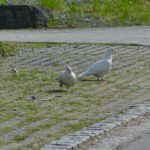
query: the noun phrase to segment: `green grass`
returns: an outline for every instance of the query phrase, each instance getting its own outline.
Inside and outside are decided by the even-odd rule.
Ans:
[[[7,4],[7,0],[0,0],[0,4],[2,5],[3,4]]]
[[[60,4],[60,0],[54,2],[52,1],[44,0],[41,4],[46,7],[48,7],[53,11],[54,17],[49,23],[49,27],[74,27],[91,26],[93,25],[89,23],[91,22],[85,23],[84,21],[84,17],[88,15],[90,20],[90,18],[95,21],[93,22],[101,22],[101,24],[105,26],[109,26],[132,25],[150,25],[150,1],[148,0],[129,0],[131,1],[125,0],[108,0],[102,1],[98,0],[88,1],[85,3],[82,2],[78,3],[74,1],[72,1],[68,6],[65,0],[61,0],[61,7]],[[57,16],[57,14],[60,14],[60,16],[66,15],[68,17],[67,21],[61,21],[64,20]],[[82,22],[79,20],[83,20]]]
[[[21,43],[17,42],[19,43],[16,42],[12,43],[14,42],[8,43],[10,42],[0,42],[0,58],[7,58],[7,57],[15,55],[15,54],[18,50],[20,48],[43,48],[48,47],[49,44],[47,43],[29,43],[31,42],[25,43]],[[51,45],[53,45],[52,43]]]
[[[0,58],[5,58],[9,56],[14,55],[14,54],[16,50],[14,46],[13,45],[9,45],[5,43],[0,42]]]
[[[57,75],[55,72],[50,75],[48,69],[35,68],[31,69],[23,69],[19,70],[19,73],[15,76],[11,76],[11,74],[2,77],[2,80],[0,80],[0,84],[5,86],[2,87],[16,96],[16,98],[9,96],[7,97],[13,101],[9,102],[9,100],[1,100],[0,105],[4,110],[0,112],[1,118],[6,118],[1,120],[1,124],[2,123],[15,117],[19,117],[24,118],[19,124],[15,125],[15,129],[23,127],[26,127],[26,132],[22,134],[14,136],[8,143],[13,141],[16,142],[20,142],[24,140],[29,136],[34,133],[39,131],[48,129],[64,122],[68,122],[65,126],[58,129],[54,133],[52,132],[49,138],[49,140],[54,138],[55,139],[61,136],[81,129],[86,126],[87,126],[103,119],[99,117],[91,120],[87,120],[82,119],[76,123],[69,123],[71,119],[72,120],[77,119],[77,113],[81,114],[85,112],[85,110],[79,110],[83,107],[87,107],[82,102],[87,100],[87,96],[82,96],[77,100],[75,95],[71,96],[71,93],[61,93],[62,100],[54,96],[59,93],[50,93],[47,91],[43,91],[43,90],[39,92],[39,89],[45,87],[49,87],[49,89],[52,87],[58,89],[55,79]],[[38,100],[32,101],[29,97],[31,93],[37,97],[42,99],[42,95],[46,96],[47,95],[52,97],[50,101],[43,102]],[[49,121],[38,126],[32,128],[27,125],[37,121],[44,118],[48,117],[50,121]],[[1,134],[4,134],[8,132],[7,128],[11,131],[12,127],[7,127],[3,129]],[[39,113],[45,111],[44,115]],[[1,145],[5,145],[5,142],[2,142]],[[58,109],[61,108],[62,112]],[[70,109],[66,109],[67,106]],[[12,114],[7,113],[5,112],[9,112]],[[69,99],[72,97],[74,99]],[[79,101],[82,99],[84,101]],[[15,111],[12,110],[15,108]],[[42,82],[42,86],[40,85]],[[80,88],[77,89],[80,90]],[[45,141],[42,142],[45,143]]]
[[[39,0],[39,4],[48,8],[52,10],[59,10],[63,8],[64,0],[62,4],[62,0]]]
[[[20,148],[28,149],[31,148],[39,150],[43,145],[66,135],[82,129],[100,121],[104,120],[112,114],[116,115],[124,112],[128,105],[136,101],[144,101],[146,98],[146,92],[148,93],[150,89],[141,87],[149,83],[149,65],[144,64],[140,65],[141,62],[145,62],[143,58],[147,57],[149,61],[148,53],[149,47],[144,48],[145,52],[141,55],[137,54],[131,57],[127,57],[130,53],[136,52],[137,46],[113,46],[117,49],[118,47],[120,55],[114,57],[114,68],[117,64],[124,65],[130,62],[132,68],[126,68],[114,69],[103,78],[107,81],[101,82],[95,81],[93,76],[85,77],[85,81],[79,79],[74,86],[70,88],[67,93],[65,87],[61,89],[55,79],[58,75],[58,71],[63,69],[63,66],[59,65],[31,67],[27,66],[22,67],[21,65],[18,67],[19,71],[16,76],[12,76],[12,72],[8,69],[11,62],[18,61],[17,56],[5,60],[0,66],[0,125],[6,123],[7,125],[1,128],[0,137],[15,130],[23,129],[23,132],[19,133],[20,131],[14,133],[9,140],[3,139],[0,143],[0,147],[14,142],[23,143],[27,140],[28,142]],[[83,55],[77,55],[79,49],[73,49],[76,45],[76,44],[69,45],[65,44],[57,48],[58,44],[28,43],[12,43],[9,45],[15,45],[15,48],[24,47],[28,47],[33,48],[37,46],[41,49],[43,47],[51,47],[51,49],[47,55],[47,58],[57,58],[64,57],[63,63],[67,64],[66,62],[75,64],[76,60],[76,57],[79,57],[79,62],[83,59],[87,62],[90,61],[94,62],[101,57],[100,54],[84,58]],[[77,75],[87,67],[79,63],[78,65],[71,65],[77,74]],[[93,54],[98,48],[102,49],[108,47],[108,45],[95,45],[96,49],[92,49],[93,45],[88,44],[88,50],[91,47]],[[86,44],[77,45],[81,46],[80,52],[85,51]],[[63,53],[63,49],[68,47],[71,46],[71,50],[66,53]],[[6,122],[11,120],[16,120],[11,124]],[[23,56],[26,57],[26,61],[28,61],[28,57],[24,52]],[[31,100],[31,96],[36,96],[35,100]],[[137,67],[134,67],[133,59],[136,63]],[[136,97],[136,93],[140,93],[139,97]],[[124,54],[125,49],[129,53]],[[32,55],[34,55],[34,50]],[[42,121],[46,119],[43,123]],[[121,59],[118,57],[121,56]]]
[[[71,0],[70,3],[67,3],[67,0],[38,0],[40,6],[48,8],[52,11],[53,15],[53,18],[50,18],[48,26],[51,28],[56,28],[77,27],[92,27],[96,25],[94,24],[99,24],[95,26],[112,26],[133,25],[150,25],[150,1],[148,0],[87,0],[86,2],[80,1],[82,2],[76,2],[75,0]],[[0,0],[0,4],[6,4],[6,0]],[[29,3],[25,0],[21,3],[27,2],[25,3]],[[87,18],[89,21],[86,22]],[[13,3],[16,4],[16,1]]]
[[[7,126],[1,129],[0,130],[1,135],[3,133],[7,133],[12,130],[12,128]]]
[[[24,135],[19,135],[13,138],[13,140],[17,142],[22,141],[26,138],[25,137]]]

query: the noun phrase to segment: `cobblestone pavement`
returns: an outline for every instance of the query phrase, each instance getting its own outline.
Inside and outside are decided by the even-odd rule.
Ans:
[[[150,84],[150,80],[149,76],[150,72],[150,46],[114,45],[84,44],[49,44],[48,48],[34,49],[28,49],[24,48],[19,51],[16,55],[1,61],[0,68],[0,101],[1,105],[0,109],[1,113],[0,115],[1,119],[0,130],[0,146],[3,150],[16,148],[33,149],[40,149],[44,145],[63,136],[79,130],[114,115],[120,114],[124,113],[129,106],[138,103],[143,102],[149,99]],[[101,58],[106,49],[112,45],[118,51],[113,54],[113,68],[112,72],[105,76],[106,81],[101,83],[97,82],[94,77],[85,78],[88,80],[83,81],[79,80],[69,93],[58,90],[58,85],[55,80],[58,71],[63,69],[68,64],[72,67],[77,74],[85,70],[90,65]],[[16,77],[11,77],[10,65],[14,65],[18,68],[20,73]],[[36,100],[31,100],[31,96],[35,95]]]
[[[127,112],[122,115],[111,117],[100,123],[97,123],[89,127],[75,133],[71,135],[63,137],[62,139],[55,141],[52,142],[46,145],[41,149],[44,150],[62,150],[60,149],[69,150],[73,149],[78,150],[119,150],[133,140],[143,134],[149,133],[150,129],[150,101],[141,104],[133,105]],[[137,142],[136,144],[132,144],[130,147],[138,146]],[[148,142],[148,138],[146,142],[145,140],[145,144],[149,145]],[[141,145],[142,143],[144,148],[144,141],[141,141]]]
[[[85,43],[106,43],[125,44],[133,44],[150,45],[150,26],[135,26],[131,27],[122,27],[104,28],[76,29],[63,29],[43,30],[1,30],[0,33],[0,41],[7,41],[26,42],[64,42],[68,43],[72,42]]]

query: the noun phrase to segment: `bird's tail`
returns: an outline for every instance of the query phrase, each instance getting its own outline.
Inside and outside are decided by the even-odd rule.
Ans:
[[[79,73],[79,77],[87,76],[86,75],[86,73],[84,72],[80,74]]]

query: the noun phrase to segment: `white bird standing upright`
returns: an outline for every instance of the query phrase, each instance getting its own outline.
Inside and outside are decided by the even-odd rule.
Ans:
[[[100,77],[102,81],[103,79],[104,74],[105,74],[112,69],[112,51],[115,49],[112,47],[110,47],[104,55],[102,59],[102,60],[97,61],[97,62],[88,68],[85,72],[81,73],[79,77],[88,76],[88,75],[92,75],[96,76],[99,81],[100,81]]]
[[[57,76],[59,77],[55,79],[60,83],[61,88],[64,84],[67,88],[67,90],[68,92],[68,88],[71,86],[73,86],[76,80],[76,76],[74,72],[73,72],[71,67],[66,67],[66,69],[64,71],[60,72],[59,76]]]

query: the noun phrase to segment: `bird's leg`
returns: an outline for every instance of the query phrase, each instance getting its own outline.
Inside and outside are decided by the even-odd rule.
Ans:
[[[63,85],[61,81],[60,83],[60,87],[63,87]]]
[[[106,81],[102,78],[101,76],[101,81]]]
[[[100,80],[103,81],[105,80],[101,77],[103,76],[100,76]]]
[[[100,81],[100,77],[98,76],[97,75],[97,80]]]
[[[67,93],[68,91],[68,86],[67,88]]]
[[[105,80],[101,77],[97,76],[97,80],[99,81],[103,81]]]

